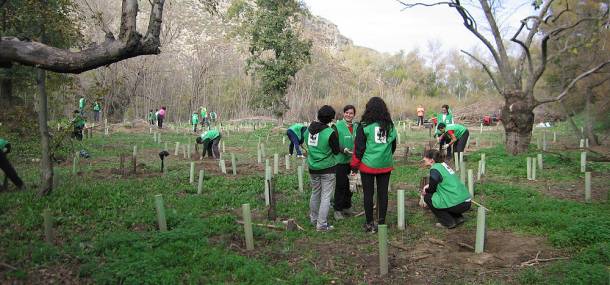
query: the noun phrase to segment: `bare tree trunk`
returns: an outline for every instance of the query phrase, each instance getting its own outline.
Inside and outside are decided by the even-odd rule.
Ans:
[[[585,134],[583,135],[590,140],[591,145],[600,145],[597,136],[593,132],[593,121],[591,112],[593,89],[594,88],[588,87],[586,91],[585,97],[586,101],[585,105],[584,130]]]
[[[41,182],[39,190],[39,194],[41,196],[50,194],[53,189],[53,167],[50,155],[50,137],[48,129],[47,120],[48,119],[46,87],[46,72],[41,69],[37,69],[37,83],[39,91],[39,103],[38,118],[39,130],[41,137]]]
[[[533,110],[535,106],[531,100],[532,97],[520,92],[513,93],[507,93],[503,94],[506,103],[502,109],[502,122],[505,130],[506,138],[506,148],[507,152],[513,155],[519,154],[527,151],[531,138],[534,119],[534,115]]]

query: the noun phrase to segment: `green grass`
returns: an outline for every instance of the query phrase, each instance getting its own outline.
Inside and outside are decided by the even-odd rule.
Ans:
[[[83,158],[79,168],[83,175],[72,177],[70,163],[55,168],[58,186],[50,197],[39,197],[34,193],[39,174],[38,165],[30,160],[38,156],[39,150],[36,139],[24,139],[8,136],[10,141],[18,141],[11,159],[30,188],[27,192],[1,193],[0,210],[0,260],[18,268],[7,273],[6,278],[28,281],[28,275],[40,268],[70,267],[83,280],[104,284],[166,284],[171,283],[210,284],[226,283],[267,284],[271,282],[286,284],[328,284],[331,280],[338,281],[337,272],[323,272],[312,264],[320,257],[316,245],[334,243],[344,246],[341,241],[359,243],[357,249],[375,255],[376,244],[368,242],[375,239],[362,231],[363,218],[350,219],[335,224],[337,230],[321,235],[312,230],[307,215],[309,195],[297,191],[297,178],[294,171],[277,176],[276,185],[280,199],[277,208],[278,216],[294,218],[306,231],[286,232],[254,227],[256,253],[243,252],[243,229],[235,221],[240,218],[241,203],[250,203],[256,222],[262,222],[266,214],[262,192],[263,187],[262,174],[242,177],[209,177],[204,182],[204,194],[196,195],[196,188],[188,183],[188,162],[169,157],[169,175],[149,177],[145,179],[109,177],[104,179],[90,175],[97,170],[119,167],[118,154],[130,154],[134,144],[146,154],[138,158],[151,171],[158,171],[159,160],[155,153],[164,147],[164,143],[156,144],[149,133],[124,134],[118,133],[107,137],[100,135],[59,152],[66,158],[77,149],[86,149],[98,163],[90,164]],[[489,143],[501,140],[500,133],[486,130],[481,135],[477,129],[470,132],[473,139],[477,137],[489,147],[467,155],[469,168],[476,168],[480,153],[487,153],[487,176],[476,185],[476,199],[490,208],[488,223],[490,228],[547,237],[550,244],[569,255],[570,259],[522,270],[517,278],[521,284],[607,284],[610,261],[610,208],[607,203],[597,201],[590,205],[546,196],[525,179],[525,158],[538,153],[533,145],[529,153],[513,157],[506,154],[501,146],[492,147]],[[236,154],[238,161],[255,160],[257,141],[265,142],[267,155],[287,153],[287,147],[281,144],[284,131],[269,132],[271,128],[267,127],[251,132],[222,134],[228,149],[240,149]],[[559,155],[544,154],[545,173],[539,175],[541,181],[555,179],[562,183],[570,183],[582,179],[579,169],[579,152],[573,151]],[[434,235],[442,235],[443,231],[434,228],[430,215],[418,209],[409,209],[407,223],[411,229],[407,234],[390,230],[390,239],[415,244],[425,232]],[[391,176],[393,188],[406,188],[408,199],[417,199],[418,180],[428,172],[417,166],[418,156],[413,154],[406,165],[402,160]],[[169,232],[158,233],[154,204],[154,194],[162,194],[165,202]],[[41,212],[48,208],[53,213],[57,242],[48,246],[44,241]],[[399,129],[403,143],[414,145],[429,139],[427,131],[411,131]],[[164,133],[162,137],[172,154],[176,141],[183,143],[194,141],[194,135]],[[364,281],[364,272],[356,268],[342,268],[341,277]],[[607,174],[610,169],[609,163],[589,163],[590,170]],[[352,199],[355,206],[361,208],[362,196],[358,194]],[[386,221],[396,221],[396,213],[390,210]],[[471,219],[464,227],[473,229],[475,222]],[[486,284],[502,284],[499,280],[488,280]],[[422,145],[418,144],[415,153],[421,153]],[[391,192],[390,203],[395,203],[395,196]],[[308,178],[306,173],[305,184],[307,190]]]

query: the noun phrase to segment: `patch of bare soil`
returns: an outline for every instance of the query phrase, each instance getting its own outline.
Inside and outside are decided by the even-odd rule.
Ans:
[[[34,269],[27,273],[27,279],[21,280],[7,277],[8,270],[14,270],[9,268],[4,272],[0,266],[0,284],[22,285],[23,284],[65,284],[69,285],[74,284],[93,284],[92,280],[87,279],[79,276],[79,264],[75,263],[61,263]]]
[[[585,188],[584,183],[584,179],[577,181],[573,181],[558,183],[552,183],[552,181],[545,181],[544,185],[540,185],[539,189],[545,194],[556,198],[572,200],[581,202],[585,202],[584,190]],[[608,174],[593,172],[591,174],[591,199],[595,202],[609,201],[610,190],[610,180],[608,180]]]

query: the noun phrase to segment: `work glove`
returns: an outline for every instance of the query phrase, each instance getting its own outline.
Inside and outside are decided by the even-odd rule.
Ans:
[[[352,151],[348,148],[344,148],[343,153],[346,154],[352,154]]]

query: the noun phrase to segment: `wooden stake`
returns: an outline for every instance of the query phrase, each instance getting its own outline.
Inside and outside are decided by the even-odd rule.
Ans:
[[[542,154],[537,154],[537,159],[539,171],[540,169],[542,173],[543,165],[543,161]]]
[[[187,146],[187,159],[190,159],[191,157],[191,145],[189,144],[185,145]]]
[[[262,163],[262,155],[260,143],[257,146],[257,163],[260,164]]]
[[[161,194],[157,194],[156,196],[155,194],[155,203],[157,214],[158,223],[159,229],[162,233],[167,231],[166,216],[165,215],[164,202]]]
[[[177,156],[179,155],[180,143],[181,142],[176,142],[175,145],[175,150],[174,155]]]
[[[482,166],[482,170],[481,174],[484,175],[486,174],[486,154],[484,153],[481,154]]]
[[[554,130],[553,135],[553,142],[555,143],[557,140],[556,132]]]
[[[477,180],[478,182],[481,178],[482,170],[482,162],[484,161],[480,160],[479,159],[478,165]]]
[[[261,153],[262,157],[266,157],[266,155],[265,144],[261,144]]]
[[[244,223],[244,229],[246,245],[246,249],[248,250],[252,250],[254,249],[253,236],[252,223],[251,218],[250,205],[246,203],[247,204],[242,204],[242,215]]]
[[[290,157],[287,153],[285,156],[285,168],[286,170],[290,170]]]
[[[532,158],[532,159],[531,176],[532,180],[536,180],[537,161],[537,158]]]
[[[465,164],[459,163],[461,164],[460,171],[460,179],[463,184],[466,185],[466,175],[467,169]]]
[[[527,180],[532,180],[532,169],[531,171],[532,165],[532,159],[531,157],[527,157]]]
[[[455,152],[454,153],[454,165],[455,171],[459,171],[460,167],[459,162],[459,153]]]
[[[219,160],[221,172],[224,174],[227,174],[226,166],[225,161],[226,160],[223,159]]]
[[[580,139],[580,145],[579,146],[581,149],[585,147],[585,140],[584,139]]]

